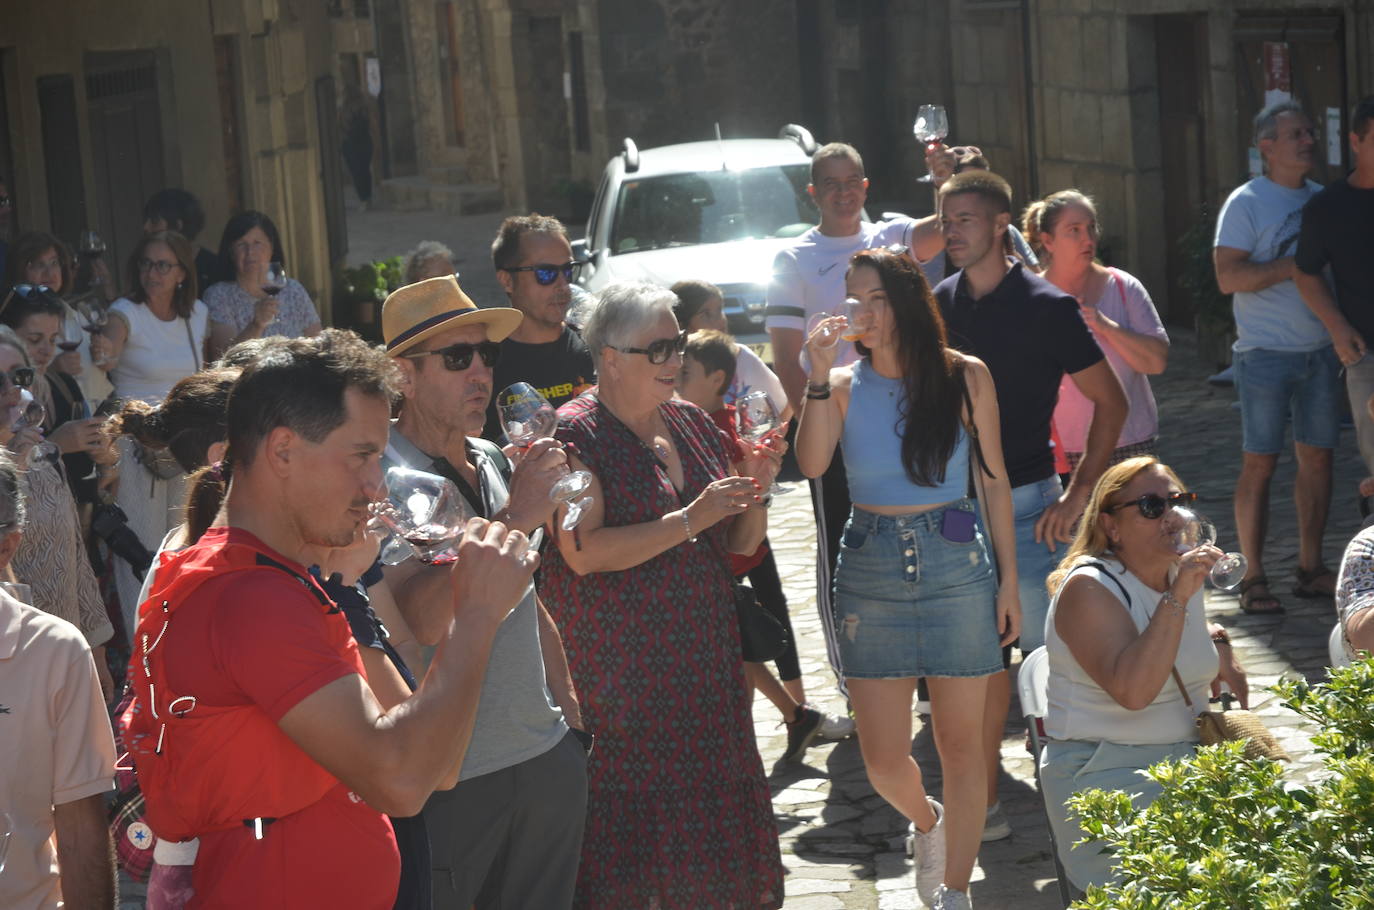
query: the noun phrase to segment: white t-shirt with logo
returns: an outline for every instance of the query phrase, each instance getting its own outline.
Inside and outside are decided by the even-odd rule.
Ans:
[[[816,227],[801,235],[793,245],[778,252],[774,260],[773,276],[767,291],[766,328],[789,328],[804,332],[808,320],[818,312],[837,314],[845,295],[845,276],[850,258],[860,250],[897,244],[909,245],[914,221],[907,217],[879,223],[863,223],[858,233],[842,237],[826,236]],[[858,359],[853,343],[842,341],[835,365],[842,366]]]

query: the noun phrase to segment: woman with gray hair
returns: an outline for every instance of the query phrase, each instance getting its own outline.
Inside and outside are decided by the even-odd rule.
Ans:
[[[405,284],[411,284],[434,277],[443,277],[456,274],[453,260],[454,254],[447,246],[436,241],[422,241],[406,255],[403,272]]]
[[[724,436],[703,410],[673,397],[686,339],[674,317],[672,292],[649,284],[618,284],[607,287],[584,329],[584,338],[597,364],[598,387],[562,406],[557,437],[566,445],[572,466],[592,472],[594,504],[574,531],[558,531],[557,547],[547,548],[539,593],[560,628],[587,729],[598,738],[588,764],[589,800],[575,905],[579,908],[777,908],[783,901],[782,870],[768,789],[754,739],[750,700],[746,691],[727,553],[752,553],[766,532],[765,490],[776,474],[782,445],[756,448],[735,470]]]

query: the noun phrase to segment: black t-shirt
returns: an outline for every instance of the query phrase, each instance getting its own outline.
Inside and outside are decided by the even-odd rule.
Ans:
[[[494,370],[493,394],[482,436],[487,439],[500,442],[503,434],[497,414],[497,396],[515,382],[528,382],[537,389],[557,408],[595,384],[595,371],[591,354],[577,331],[568,325],[559,339],[549,343],[529,344],[507,339],[501,342],[501,358]]]
[[[1104,355],[1084,322],[1075,299],[1017,263],[991,293],[975,301],[969,296],[962,271],[938,284],[934,292],[946,320],[950,345],[985,362],[993,378],[998,398],[1003,454],[1012,487],[1043,480],[1055,474],[1049,430],[1062,376],[1083,370],[1102,360]]]
[[[1330,184],[1304,205],[1295,262],[1302,272],[1312,275],[1320,274],[1328,264],[1332,269],[1337,304],[1349,322],[1367,341],[1374,340],[1374,240],[1374,189],[1362,189],[1351,186],[1346,177]]]

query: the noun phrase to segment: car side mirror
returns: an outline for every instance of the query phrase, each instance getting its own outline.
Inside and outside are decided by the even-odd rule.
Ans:
[[[587,239],[574,240],[571,244],[572,255],[574,261],[580,264],[589,264],[594,256],[594,251],[589,249]]]

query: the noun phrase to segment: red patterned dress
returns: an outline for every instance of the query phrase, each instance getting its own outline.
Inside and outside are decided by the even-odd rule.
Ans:
[[[746,693],[726,550],[726,521],[629,570],[577,576],[555,546],[546,549],[539,592],[561,631],[587,728],[598,737],[589,765],[589,802],[575,907],[599,910],[774,908],[782,906],[783,884],[777,833],[767,785],[754,738],[750,700]],[[650,522],[693,501],[710,482],[730,475],[730,461],[722,434],[702,409],[675,400],[660,407],[683,467],[685,487],[680,497],[660,460],[591,393],[563,405],[557,438],[571,444],[602,484],[606,527]]]

